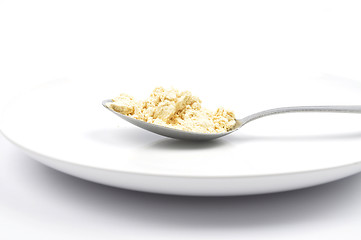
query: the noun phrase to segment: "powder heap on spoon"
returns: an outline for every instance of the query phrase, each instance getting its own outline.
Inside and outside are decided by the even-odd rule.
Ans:
[[[112,99],[113,102],[107,103],[107,107],[115,111],[127,116],[150,123],[186,131],[205,133],[217,133],[226,132],[231,129],[232,129],[236,122],[234,113],[223,108],[218,108],[215,112],[202,107],[200,98],[194,96],[188,91],[179,91],[176,89],[165,89],[162,87],[156,87],[147,100],[139,101],[126,94],[122,94]]]

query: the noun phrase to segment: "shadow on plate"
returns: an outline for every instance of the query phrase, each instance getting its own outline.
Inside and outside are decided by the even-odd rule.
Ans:
[[[200,142],[191,142],[164,137],[141,129],[133,128],[125,128],[123,129],[101,129],[89,133],[86,135],[93,140],[106,145],[119,147],[120,146],[142,146],[148,149],[171,150],[185,150],[208,149],[219,148],[228,146],[235,144],[245,143],[259,141],[285,141],[289,142],[296,141],[333,141],[346,140],[361,139],[361,132],[350,132],[335,134],[301,135],[296,135],[292,136],[286,135],[265,136],[261,135],[248,135],[240,133],[231,134],[223,138],[210,141]]]
[[[257,135],[248,135],[242,134],[230,136],[227,139],[228,141],[233,142],[237,142],[270,141],[288,141],[286,142],[293,141],[333,141],[346,140],[361,139],[361,132],[347,132],[345,133],[333,134],[329,134],[307,135],[276,135],[272,136],[272,135],[267,136]]]
[[[106,145],[113,146],[136,145],[142,146],[146,145],[147,148],[159,149],[174,150],[187,150],[202,149],[217,148],[229,144],[229,142],[222,139],[217,139],[212,141],[198,142],[192,142],[180,140],[173,139],[165,137],[146,131],[142,129],[132,128],[126,128],[122,129],[102,129],[90,132],[86,135],[93,140]]]

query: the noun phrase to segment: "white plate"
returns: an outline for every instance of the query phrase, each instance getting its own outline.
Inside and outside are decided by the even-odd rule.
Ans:
[[[361,134],[361,116],[357,114],[297,113],[268,117],[250,124],[243,129],[227,137],[212,142],[200,143],[188,143],[161,137],[137,128],[123,121],[102,107],[101,101],[112,96],[109,87],[90,86],[72,82],[58,82],[46,84],[18,97],[7,105],[2,118],[1,131],[11,141],[35,159],[51,167],[80,178],[112,186],[150,192],[187,195],[214,196],[257,194],[297,189],[325,183],[355,174],[361,170],[361,156],[360,152]],[[352,98],[346,88],[343,90],[336,86],[339,91],[338,104],[348,104]],[[261,110],[259,101],[247,103],[247,109],[254,108],[254,112]],[[310,93],[305,105],[314,100],[314,105],[319,105],[320,101],[313,99]],[[325,96],[333,91],[324,87]],[[318,85],[310,82],[302,84],[306,90],[309,84]],[[291,104],[272,105],[277,108]],[[290,99],[295,102],[303,100]]]

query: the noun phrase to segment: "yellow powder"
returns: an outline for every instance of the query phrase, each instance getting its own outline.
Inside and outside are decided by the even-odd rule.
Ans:
[[[115,111],[139,120],[167,127],[169,127],[181,130],[204,133],[216,133],[225,132],[231,129],[235,124],[235,116],[232,111],[228,111],[223,108],[219,108],[214,112],[202,107],[200,98],[194,96],[188,91],[181,92],[175,89],[171,89],[167,90],[162,87],[158,87],[154,89],[149,98],[143,101],[137,101],[129,95],[123,94],[114,98],[112,102],[107,104],[107,107]]]

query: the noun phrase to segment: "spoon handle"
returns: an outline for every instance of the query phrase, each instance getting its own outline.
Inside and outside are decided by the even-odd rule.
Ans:
[[[260,118],[271,115],[284,113],[299,112],[324,112],[345,113],[361,113],[361,105],[353,105],[349,106],[345,105],[347,106],[306,106],[286,107],[278,108],[262,111],[248,116],[240,120],[242,125],[243,125],[249,122],[257,119]]]

